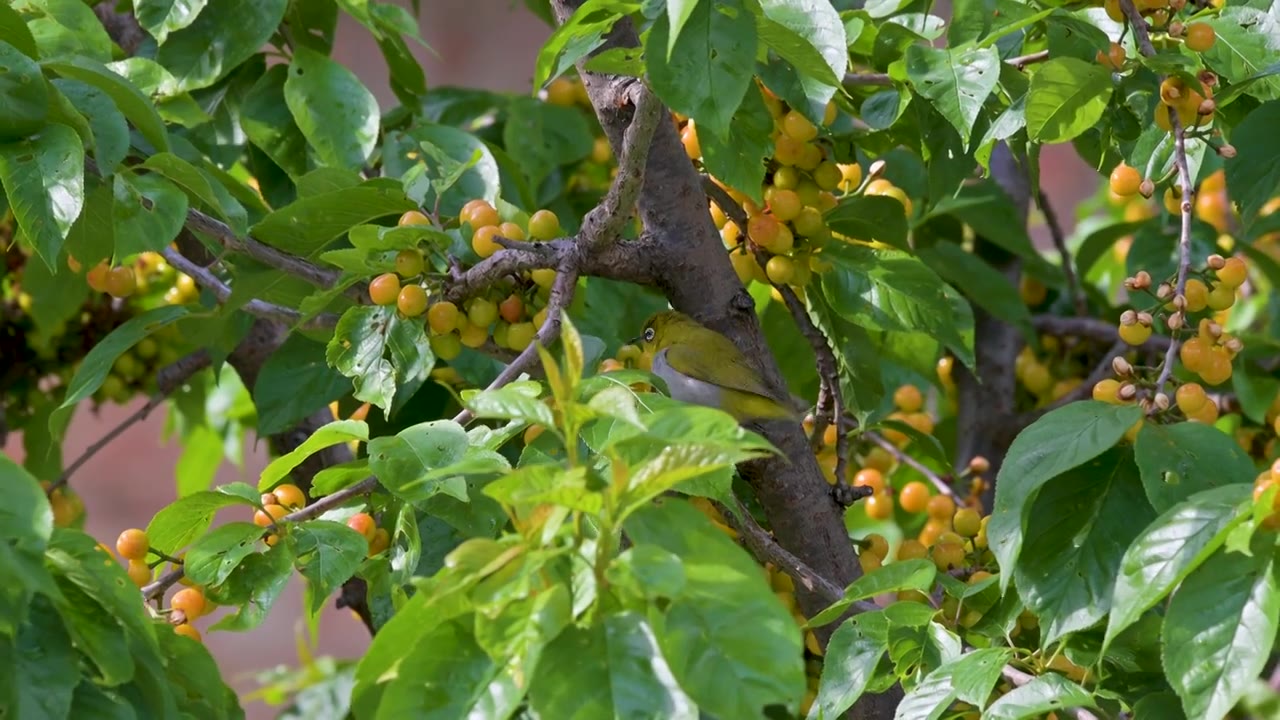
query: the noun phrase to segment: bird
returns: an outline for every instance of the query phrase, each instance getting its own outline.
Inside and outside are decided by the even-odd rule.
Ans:
[[[726,411],[740,421],[783,419],[798,420],[800,416],[799,404],[803,402],[794,397],[782,395],[767,384],[759,371],[726,336],[701,324],[688,315],[674,310],[656,312],[645,322],[642,335],[631,341],[652,357],[652,372],[665,381],[673,399]]]

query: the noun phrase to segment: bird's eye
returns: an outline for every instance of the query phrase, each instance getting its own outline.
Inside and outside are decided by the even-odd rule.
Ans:
[[[655,332],[653,328],[647,328],[644,333],[644,339],[648,342],[654,341],[655,336]]]

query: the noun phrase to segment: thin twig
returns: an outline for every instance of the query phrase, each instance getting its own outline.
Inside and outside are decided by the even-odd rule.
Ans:
[[[595,245],[611,243],[618,238],[629,219],[642,187],[652,139],[665,107],[642,82],[627,79],[631,84],[630,94],[634,107],[633,115],[623,134],[617,173],[609,190],[601,201],[584,218],[580,235],[588,243]]]
[[[893,80],[887,73],[870,73],[850,72],[843,76],[842,84],[850,86],[882,86],[887,87],[893,85]]]
[[[305,316],[296,310],[257,299],[251,299],[241,308],[251,315],[292,325],[301,322],[304,329],[330,329],[336,326],[338,317],[328,313],[315,316],[303,322]],[[210,290],[220,302],[225,302],[232,296],[232,289],[218,278],[212,271],[193,262],[172,247],[167,247],[161,252],[170,265],[190,276],[200,285]]]
[[[514,380],[534,363],[538,356],[538,347],[550,347],[560,335],[562,312],[572,301],[578,278],[577,271],[572,267],[559,272],[553,285],[547,307],[547,314],[542,327],[538,330],[535,340],[507,365],[489,385],[486,390],[498,389]],[[460,424],[467,424],[474,416],[468,409],[464,409],[452,420]]]
[[[1106,342],[1114,342],[1119,339],[1117,325],[1108,321],[1087,317],[1069,317],[1049,315],[1038,315],[1033,317],[1033,326],[1036,331],[1057,337],[1077,337],[1097,339]],[[1172,340],[1167,336],[1153,334],[1149,339],[1136,349],[1146,352],[1166,352]]]
[[[157,407],[179,386],[192,376],[210,365],[211,359],[207,351],[202,349],[186,355],[157,372],[157,392],[151,396],[143,406],[123,420],[92,444],[73,462],[65,469],[58,479],[51,484],[47,491],[50,495],[58,489],[66,485],[72,475],[80,469],[93,457],[133,425],[143,420]]]
[[[1019,422],[1023,425],[1029,424],[1042,415],[1070,403],[1086,399],[1092,396],[1092,388],[1103,380],[1114,374],[1113,361],[1132,348],[1122,340],[1117,340],[1099,361],[1092,371],[1078,386],[1043,408],[1025,414],[1019,418]]]
[[[1023,69],[1028,65],[1046,61],[1050,57],[1048,49],[1011,58],[1005,62],[1019,70]]]
[[[360,482],[317,500],[310,505],[280,518],[276,524],[299,522],[315,518],[327,511],[341,505],[357,496],[372,493],[380,487],[376,478],[370,477]],[[170,587],[181,579],[184,573],[182,568],[176,568],[155,581],[141,588],[141,592],[146,600],[153,600],[162,595]],[[274,525],[264,530],[264,538],[272,533]]]
[[[955,497],[955,491],[945,479],[937,473],[921,463],[875,431],[867,431],[862,434],[895,457],[899,461],[911,467],[927,478],[938,490],[942,494]]]
[[[1191,258],[1191,232],[1195,190],[1193,186],[1186,154],[1185,130],[1178,113],[1162,104],[1158,104],[1155,112],[1167,112],[1171,131],[1175,140],[1174,159],[1181,188],[1179,257],[1174,297],[1185,297],[1185,289]],[[1135,38],[1140,51],[1144,56],[1151,57],[1157,54],[1151,41],[1146,22],[1131,0],[1120,0],[1120,6],[1133,29]],[[1153,395],[1161,394],[1172,373],[1180,344],[1175,330],[1170,340]],[[1159,79],[1162,83],[1166,76],[1160,75]]]
[[[1088,311],[1086,298],[1077,276],[1072,258],[1066,244],[1065,233],[1057,215],[1044,191],[1040,190],[1036,195],[1037,203],[1044,218],[1052,240],[1060,256],[1062,268],[1066,279],[1069,293],[1072,299],[1077,316],[1086,316]]]

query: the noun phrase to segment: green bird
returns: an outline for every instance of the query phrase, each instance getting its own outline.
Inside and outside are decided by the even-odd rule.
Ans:
[[[759,372],[727,337],[699,323],[687,315],[676,311],[663,311],[655,314],[646,321],[642,335],[631,342],[641,344],[642,350],[652,356],[652,372],[666,382],[672,398],[689,403],[718,408],[727,412],[740,421],[775,419],[799,420],[803,402],[770,388]]]

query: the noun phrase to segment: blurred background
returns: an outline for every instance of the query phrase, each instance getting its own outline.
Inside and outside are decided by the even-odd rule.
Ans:
[[[551,30],[516,0],[425,0],[419,16],[422,36],[432,50],[409,44],[425,68],[429,86],[457,85],[520,93],[529,92],[536,55]],[[81,495],[87,509],[86,531],[112,547],[122,529],[145,526],[156,512],[174,499],[174,467],[182,449],[161,443],[164,413],[161,409],[127,431],[99,453],[74,477],[73,486]],[[228,683],[243,695],[257,688],[254,674],[281,665],[298,665],[298,639],[303,633],[302,584],[295,578],[264,624],[250,633],[206,632],[205,643],[216,658]],[[1099,176],[1080,162],[1069,145],[1045,149],[1042,158],[1042,184],[1069,234],[1074,223],[1076,205],[1096,190]],[[385,111],[395,104],[380,51],[365,29],[343,17],[333,57],[356,72],[377,97]],[[349,611],[333,609],[331,599],[322,614],[317,645],[311,652],[312,656],[357,657],[368,647],[369,637],[363,625]],[[129,406],[104,405],[98,416],[82,410],[71,425],[63,450],[68,463],[145,402],[141,398]],[[246,448],[243,471],[225,463],[214,481],[218,484],[241,480],[253,483],[268,460],[264,444]],[[274,719],[278,711],[260,702],[244,703],[248,720]],[[21,436],[10,434],[4,449],[11,457],[22,460]],[[1048,233],[1033,220],[1032,234],[1042,248],[1047,246]],[[251,519],[232,510],[219,517],[222,521]],[[198,626],[203,630],[211,623],[203,619]]]

